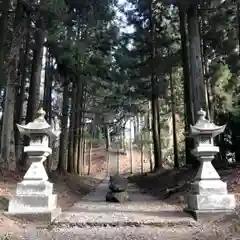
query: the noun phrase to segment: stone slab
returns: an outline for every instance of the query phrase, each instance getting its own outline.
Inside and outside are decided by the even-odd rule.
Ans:
[[[186,196],[186,201],[188,205],[188,208],[194,210],[205,210],[203,211],[210,210],[210,211],[217,210],[223,210],[223,211],[227,210],[231,210],[235,208],[236,206],[235,196],[232,194],[218,194],[204,195],[190,194]]]
[[[60,227],[63,226],[91,227],[96,226],[110,226],[114,227],[125,226],[155,226],[159,227],[178,226],[196,226],[199,224],[188,214],[182,211],[164,210],[159,211],[154,203],[154,208],[151,203],[144,206],[144,210],[137,208],[143,204],[139,202],[137,203],[130,203],[105,205],[97,203],[94,207],[86,209],[84,206],[80,209],[76,209],[76,208],[72,211],[68,211],[64,212],[58,217],[54,220],[53,224]],[[160,205],[159,201],[157,204]]]
[[[208,221],[212,221],[217,220],[223,216],[229,214],[233,213],[234,212],[233,208],[232,210],[194,210],[187,208],[183,210],[192,216],[197,221],[201,220],[203,221],[207,220]]]
[[[66,227],[59,228],[58,226],[54,226],[49,229],[45,231],[41,229],[31,229],[21,233],[22,239],[33,240],[81,240],[191,240],[195,230],[188,227],[184,228],[181,226],[178,228],[163,228],[147,226],[139,227],[126,226],[122,227],[115,227],[110,228],[106,227],[97,227],[81,228],[74,226],[70,227]]]
[[[34,221],[34,223],[43,224],[48,224],[52,223],[54,219],[55,219],[59,216],[61,212],[61,208],[56,208],[54,209],[45,211],[27,212],[5,212],[4,215],[8,217],[13,217],[29,221]]]
[[[28,194],[35,195],[52,195],[53,189],[53,184],[48,181],[43,181],[29,180],[25,180],[17,184],[16,195],[30,195]]]
[[[228,193],[227,188],[227,183],[224,182],[220,180],[201,180],[199,181],[195,181],[195,182],[191,184],[191,191],[190,189],[191,194],[209,195],[216,194],[226,194]]]
[[[46,196],[48,195],[43,196],[39,195],[17,195],[11,198],[9,202],[8,212],[12,213],[32,213],[37,212],[48,211],[52,209],[55,209],[57,205],[57,195],[53,194],[53,195]]]

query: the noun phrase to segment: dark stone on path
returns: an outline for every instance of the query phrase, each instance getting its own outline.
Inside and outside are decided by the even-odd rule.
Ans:
[[[119,175],[114,175],[116,176],[110,176],[109,185],[109,189],[113,192],[123,192],[127,190],[128,184],[128,179],[124,177]]]
[[[118,152],[120,153],[120,155],[128,156],[127,155],[127,153],[123,151]]]
[[[126,191],[122,192],[115,192],[109,191],[108,193],[107,191],[106,198],[106,202],[125,203],[123,202],[129,201],[129,197],[127,192]]]

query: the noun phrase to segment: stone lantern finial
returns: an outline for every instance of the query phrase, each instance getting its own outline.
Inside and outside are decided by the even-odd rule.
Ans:
[[[199,119],[200,120],[206,120],[206,113],[202,108],[198,111],[197,115],[198,113]]]
[[[42,107],[37,111],[36,115],[36,119],[45,119],[46,112],[44,111]]]

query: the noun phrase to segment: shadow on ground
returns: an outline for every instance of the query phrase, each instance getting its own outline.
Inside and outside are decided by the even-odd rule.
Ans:
[[[87,194],[92,191],[101,183],[102,179],[95,178],[90,176],[64,175],[66,176],[64,176],[55,175],[50,178],[50,181],[54,183],[54,190],[58,195],[58,205],[64,210],[72,206],[77,202],[81,200]]]
[[[150,194],[169,205],[173,205],[183,207],[185,206],[184,201],[184,197],[187,193],[189,189],[189,184],[193,181],[197,171],[190,168],[185,167],[177,170],[164,170],[158,173],[148,173],[141,175],[140,174],[129,177],[129,182],[135,183],[140,189],[140,191]],[[225,239],[233,240],[240,239],[240,197],[240,170],[239,166],[234,166],[233,168],[223,169],[218,169],[218,172],[222,180],[228,183],[228,191],[236,195],[237,207],[234,212],[223,216],[217,219],[212,219],[205,222],[206,230],[202,231],[197,231],[195,236],[191,239],[210,239],[214,240],[216,239],[220,240]],[[173,193],[166,198],[166,190],[168,189],[178,187],[176,186],[180,186],[177,192]]]
[[[176,205],[184,207],[184,197],[188,191],[191,183],[193,181],[197,171],[187,167],[185,167],[178,169],[162,170],[161,172],[153,173],[148,173],[135,175],[128,177],[130,183],[135,183],[139,187],[141,192],[150,194],[167,203],[167,204]],[[233,190],[233,184],[238,185],[234,179],[236,176],[239,169],[235,168],[236,169],[225,169],[227,170],[219,169],[218,172],[220,175],[222,180],[228,182],[230,192],[234,192],[237,196],[239,191],[235,192],[236,188],[235,186]],[[169,195],[167,194],[169,189],[173,189],[174,188],[178,189],[174,192]]]

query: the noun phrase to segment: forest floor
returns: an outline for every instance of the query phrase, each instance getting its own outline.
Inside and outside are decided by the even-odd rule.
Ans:
[[[151,239],[148,237],[143,237],[150,232],[156,232],[156,235],[161,237],[156,239],[179,239],[180,233],[183,239],[193,239],[198,240],[209,239],[213,240],[216,239],[220,240],[227,239],[240,239],[240,229],[240,168],[234,168],[236,169],[218,170],[223,180],[228,182],[229,191],[236,195],[238,206],[234,213],[219,219],[212,219],[201,224],[201,228],[182,229],[170,227],[164,229],[160,227],[155,229],[149,227],[141,228],[128,227],[111,229],[110,228],[88,229],[78,229],[80,237],[87,233],[91,234],[94,230],[97,234],[110,235],[101,239]],[[141,167],[140,157],[138,153],[134,153],[134,169],[137,173],[129,178],[130,181],[136,184],[142,193],[153,195],[160,201],[161,208],[172,209],[180,209],[184,208],[184,196],[188,190],[188,182],[194,178],[196,172],[191,169],[185,168],[178,170],[164,170],[158,173],[140,173]],[[49,180],[54,183],[55,192],[58,194],[58,205],[64,210],[68,209],[81,200],[87,194],[95,189],[102,181],[106,177],[107,167],[107,163],[105,160],[105,152],[104,148],[93,148],[93,154],[91,171],[91,175],[85,175],[81,177],[68,175],[64,176],[53,175]],[[7,218],[2,213],[7,210],[8,200],[15,192],[17,182],[21,181],[23,175],[16,172],[10,172],[0,176],[0,240],[21,239],[30,239],[18,237],[25,231],[36,231],[36,224],[21,220]],[[120,156],[120,172],[128,174],[130,167],[129,156]],[[178,191],[166,197],[166,189],[174,188],[179,185]],[[123,234],[127,234],[134,237],[115,238],[116,233]],[[144,162],[144,171],[149,171],[149,162]],[[167,236],[162,238],[159,234],[162,234],[164,231]],[[183,232],[187,232],[185,237]],[[227,238],[233,236],[236,238]],[[50,239],[59,239],[54,237]],[[75,239],[83,239],[81,238],[72,238]],[[91,238],[94,239],[99,239],[101,238]]]

